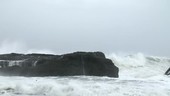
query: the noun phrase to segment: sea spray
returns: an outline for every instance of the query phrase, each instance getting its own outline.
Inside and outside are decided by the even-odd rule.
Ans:
[[[136,53],[138,54],[126,55],[113,54],[106,56],[114,62],[116,66],[118,66],[120,71],[119,73],[120,79],[121,77],[124,78],[150,78],[156,76],[162,76],[170,66],[170,58],[161,57],[149,56],[145,56],[145,55],[141,53]]]
[[[80,76],[52,77],[15,77],[17,76],[12,77],[8,77],[0,76],[0,96],[170,96],[170,77],[163,74],[170,66],[170,60],[169,58],[150,56],[146,56],[141,53],[137,53],[139,54],[125,55],[121,55],[114,54],[107,56],[108,58],[112,59],[114,63],[118,66],[120,70],[119,74],[120,78],[115,79],[115,78],[104,77],[88,76]]]
[[[140,79],[142,80],[137,79],[131,80],[116,79],[107,77],[103,77],[85,76],[78,76],[58,77],[8,77],[2,77],[1,75],[0,80],[0,95],[3,96],[169,96],[170,94],[170,83],[166,81],[158,81],[148,80]]]

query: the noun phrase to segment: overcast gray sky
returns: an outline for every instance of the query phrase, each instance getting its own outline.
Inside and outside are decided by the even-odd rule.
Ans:
[[[162,56],[170,56],[170,43],[169,45],[170,37],[170,0],[0,0],[0,53],[17,52],[24,52],[49,51],[58,54],[76,51],[102,51],[106,53],[121,52],[141,52],[146,54]]]

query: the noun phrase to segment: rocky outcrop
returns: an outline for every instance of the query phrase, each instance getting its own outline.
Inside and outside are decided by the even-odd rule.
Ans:
[[[0,75],[17,76],[73,76],[78,75],[97,76],[101,76],[118,77],[118,68],[113,64],[111,60],[107,59],[103,53],[101,52],[77,52],[68,54],[61,55],[41,54],[16,54],[16,53],[0,55]]]
[[[165,73],[165,75],[170,75],[170,67]]]

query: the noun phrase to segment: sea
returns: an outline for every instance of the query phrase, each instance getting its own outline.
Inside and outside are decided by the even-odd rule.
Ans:
[[[0,76],[0,96],[170,96],[170,76],[164,75],[166,71],[170,66],[170,58],[165,57],[151,56],[145,56],[145,55],[141,53],[136,53],[138,54],[123,55],[117,54],[113,54],[107,55],[107,58],[111,59],[116,66],[119,67],[119,78],[102,77],[92,76],[66,76],[58,77],[60,76],[52,77],[27,77],[9,76],[11,77],[5,76]]]

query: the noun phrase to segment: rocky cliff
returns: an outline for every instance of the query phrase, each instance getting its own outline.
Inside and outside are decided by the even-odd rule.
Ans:
[[[18,54],[14,53],[8,54],[4,54],[0,55],[0,75],[13,76],[73,76],[77,75],[94,76],[101,76],[118,77],[118,67],[115,66],[111,60],[107,59],[103,53],[101,52],[77,52],[68,54],[61,55],[41,54]]]

